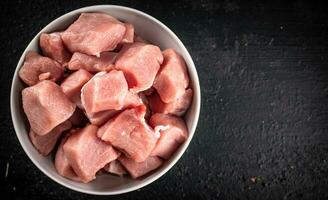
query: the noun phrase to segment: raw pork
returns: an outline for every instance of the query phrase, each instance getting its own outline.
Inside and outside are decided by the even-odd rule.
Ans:
[[[114,150],[112,146],[99,139],[96,134],[98,129],[97,126],[92,125],[88,125],[84,128],[79,130],[71,135],[67,140],[63,146],[63,149],[69,163],[72,167],[75,172],[84,183],[88,182],[94,179],[97,171],[104,167],[105,165],[118,157],[118,153]]]
[[[58,85],[51,81],[45,80],[35,85],[24,89],[23,88],[22,95],[23,109],[26,114],[32,130],[39,135],[44,135],[50,132],[54,128],[60,124],[68,119],[73,113],[75,109],[75,105],[69,100]]]
[[[90,72],[94,72],[107,71],[113,69],[115,60],[117,55],[117,53],[113,52],[104,52],[100,54],[100,57],[93,56],[85,54],[79,52],[75,52],[72,57],[68,64],[68,69],[73,70],[84,69]]]
[[[60,79],[63,75],[64,69],[60,64],[50,58],[39,55],[36,51],[30,51],[26,53],[26,54],[24,63],[19,72],[19,76],[27,85],[31,86],[37,84],[40,80],[41,78],[41,81],[47,79],[52,81],[56,81]]]
[[[156,169],[161,165],[163,161],[159,158],[155,156],[156,157],[149,157],[145,160],[142,162],[137,162],[132,159],[130,159],[123,155],[124,156],[120,156],[118,159],[121,163],[126,169],[133,178],[135,179],[144,175]]]
[[[64,43],[68,48],[72,52],[79,52],[84,53],[90,55],[94,55],[99,56],[101,52],[108,51],[115,49],[118,43],[121,42],[125,33],[125,25],[114,18],[106,14],[100,13],[82,13],[76,21],[65,30],[62,34],[62,39]]]
[[[71,54],[65,47],[62,41],[61,37],[61,33],[57,32],[55,32],[48,34],[46,33],[42,33],[40,37],[40,41],[39,43],[41,48],[44,55],[49,57],[55,60],[61,64],[65,66],[66,66],[69,60],[70,60]]]
[[[140,43],[135,43],[131,44],[125,44],[122,49],[119,53],[116,60],[115,67],[116,68],[123,71],[126,79],[128,83],[130,90],[131,91],[136,93],[147,89],[151,87],[162,62],[163,62],[163,57],[160,49],[156,46],[148,44]]]
[[[100,127],[97,134],[103,140],[110,143],[115,147],[123,152],[129,157],[133,159],[138,162],[144,161],[150,154],[156,143],[158,138],[155,135],[154,131],[149,127],[145,121],[144,117],[146,112],[145,106],[139,106],[132,109],[128,109],[124,111],[118,115],[114,118],[110,119],[107,123]]]
[[[172,155],[180,145],[183,142],[187,139],[188,131],[186,126],[185,123],[182,118],[171,115],[157,113],[151,116],[149,123],[156,131],[157,126],[158,127],[163,130],[160,130],[160,137],[156,145],[151,154],[151,156],[158,156],[167,159]]]

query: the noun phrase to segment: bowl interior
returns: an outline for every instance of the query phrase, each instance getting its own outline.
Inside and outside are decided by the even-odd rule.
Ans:
[[[189,144],[197,125],[200,107],[200,91],[197,73],[193,62],[188,52],[180,40],[167,27],[157,20],[146,14],[133,9],[119,6],[101,5],[99,6],[94,6],[78,9],[59,17],[48,25],[37,34],[30,43],[22,55],[17,66],[13,79],[11,94],[11,110],[14,127],[18,138],[23,148],[29,157],[40,170],[55,181],[67,187],[77,191],[93,194],[117,194],[131,191],[142,187],[150,183],[158,178],[171,168],[181,156]],[[31,50],[39,50],[38,44],[40,32],[51,32],[65,29],[70,24],[83,12],[100,12],[107,13],[121,20],[134,24],[136,33],[147,40],[159,46],[162,50],[168,48],[172,48],[179,52],[184,58],[188,67],[191,83],[191,87],[194,91],[193,102],[189,110],[185,116],[186,123],[189,130],[189,136],[186,142],[182,144],[172,157],[164,163],[162,167],[141,179],[136,180],[126,177],[122,177],[106,174],[98,176],[97,179],[87,184],[74,182],[60,176],[55,170],[53,162],[53,156],[44,157],[39,154],[32,145],[28,137],[29,126],[22,108],[21,95],[21,91],[24,86],[18,76],[18,71],[24,60],[26,51]]]

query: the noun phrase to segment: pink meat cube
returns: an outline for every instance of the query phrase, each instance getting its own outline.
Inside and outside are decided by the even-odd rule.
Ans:
[[[31,128],[29,135],[31,141],[35,148],[44,156],[48,156],[55,146],[59,137],[60,137],[63,132],[71,128],[72,124],[68,121],[66,121],[56,127],[48,133],[45,135],[39,136],[41,135],[36,134]]]
[[[175,51],[172,49],[167,49],[163,51],[164,61],[159,72],[156,77],[153,86],[157,91],[163,102],[168,103],[172,102],[181,97],[185,92],[185,90],[188,86],[189,82],[189,78],[185,62],[183,58]]]
[[[123,38],[121,42],[122,43],[133,43],[134,41],[134,28],[133,24],[128,23],[124,23],[124,24],[126,28],[126,30]]]
[[[101,111],[112,109],[116,110],[120,110],[124,104],[124,100],[128,92],[128,86],[123,73],[120,71],[113,70],[107,73],[105,72],[100,72],[95,75],[92,79],[83,86],[81,96],[82,103],[87,113],[95,113]]]
[[[151,156],[158,156],[162,158],[168,159],[175,151],[180,145],[182,143],[187,139],[188,134],[188,130],[183,119],[182,118],[171,115],[157,113],[153,115],[152,116],[149,122],[150,126],[154,128],[156,131],[157,128],[161,129],[160,132],[160,137],[156,145],[151,154]]]
[[[144,117],[146,110],[145,106],[138,106],[138,107],[126,110],[121,113],[114,118],[110,119],[107,123],[100,127],[97,134],[101,139],[110,143],[115,147],[125,153],[129,157],[133,159],[138,162],[142,162],[149,156],[156,143],[158,138],[156,137],[154,132],[146,123]]]
[[[174,114],[172,115],[182,116],[188,109],[192,101],[192,95],[193,97],[192,89],[187,89],[183,95],[179,98],[173,102],[169,103],[164,103],[161,99],[159,95],[155,92],[150,96],[148,96],[148,100],[150,105],[151,110],[155,113]]]
[[[26,53],[26,54],[24,63],[19,72],[19,76],[27,85],[31,86],[37,84],[41,79],[41,81],[47,79],[52,81],[56,81],[60,79],[64,73],[64,69],[60,64],[53,60],[47,57],[44,57],[38,54],[38,53],[34,51],[30,51]]]
[[[26,114],[32,130],[39,135],[44,135],[50,132],[54,128],[60,124],[68,119],[73,113],[75,109],[75,105],[68,99],[59,86],[55,83],[51,81],[45,80],[33,86],[23,89],[22,94],[23,109]]]
[[[74,112],[70,118],[68,119],[72,124],[73,125],[77,127],[82,127],[88,122],[88,118],[87,118],[82,110],[78,108],[76,108]]]
[[[113,69],[115,60],[117,55],[117,53],[113,52],[104,52],[100,54],[100,57],[93,56],[85,54],[79,52],[75,52],[72,57],[68,64],[68,69],[73,70],[84,69],[90,72],[94,72],[107,71]]]
[[[128,83],[130,90],[135,93],[146,90],[152,86],[153,82],[162,62],[163,62],[163,57],[160,49],[156,46],[148,44],[140,43],[135,43],[131,44],[125,44],[122,49],[119,53],[116,60],[115,67],[118,69],[123,71],[126,79]]]
[[[46,34],[48,33],[42,33],[40,37],[40,46],[44,55],[49,57],[55,60],[61,64],[65,66],[68,62],[70,60],[71,54],[65,47],[61,38],[61,33],[57,32],[52,33]]]
[[[84,128],[79,130],[71,135],[67,140],[63,146],[63,149],[69,163],[72,167],[75,172],[80,178],[85,183],[90,181],[94,179],[97,171],[104,167],[105,165],[118,157],[118,153],[114,150],[112,146],[99,139],[96,134],[98,129],[97,126],[92,125],[88,125]]]
[[[104,170],[110,173],[115,174],[120,176],[124,176],[122,175],[127,174],[127,172],[120,162],[117,160],[115,160],[107,164],[104,168]]]
[[[91,123],[99,126],[105,123],[110,118],[119,113],[121,110],[116,110],[110,109],[112,110],[99,111],[101,112],[93,113],[86,113]],[[126,96],[124,101],[122,110],[127,108],[132,108],[143,104],[142,100],[141,99],[138,94],[133,94],[130,92],[128,92]]]
[[[118,159],[125,168],[134,179],[135,179],[144,175],[156,169],[160,166],[162,165],[163,161],[159,158],[155,156],[156,157],[149,157],[145,160],[142,162],[137,162],[132,159],[126,157],[126,156],[123,155],[118,158]]]
[[[58,173],[62,176],[75,181],[81,182],[81,180],[74,171],[72,167],[71,167],[67,158],[63,150],[63,146],[67,139],[70,134],[66,134],[64,138],[62,140],[57,150],[57,152],[55,158],[55,167]]]
[[[77,71],[68,76],[61,84],[60,86],[65,94],[73,103],[75,100],[76,96],[80,96],[82,87],[86,83],[94,76],[87,71],[83,69],[81,69]]]
[[[82,13],[76,21],[65,30],[62,34],[62,39],[64,43],[68,48],[72,52],[79,52],[84,53],[90,55],[94,55],[99,56],[100,52],[109,51],[114,49],[120,41],[121,42],[125,33],[125,28],[124,24],[120,22],[116,19],[106,14],[100,13]]]

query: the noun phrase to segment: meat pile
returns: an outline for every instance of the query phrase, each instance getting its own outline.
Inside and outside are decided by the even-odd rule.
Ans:
[[[34,146],[42,155],[47,156],[52,152],[56,152],[54,163],[59,174],[71,180],[87,183],[93,180],[100,170],[121,176],[127,174],[134,178],[140,177],[160,167],[165,160],[169,159],[179,146],[187,139],[188,131],[185,122],[181,117],[186,112],[192,101],[192,91],[189,87],[189,77],[184,59],[173,49],[160,50],[160,48],[147,42],[135,34],[133,24],[124,23],[106,14],[100,13],[82,13],[77,20],[64,31],[51,33],[42,33],[40,39],[40,47],[42,51],[42,55],[34,51],[30,51],[26,53],[25,61],[19,72],[20,79],[29,86],[22,90],[22,98],[23,108],[30,125],[29,137]]]

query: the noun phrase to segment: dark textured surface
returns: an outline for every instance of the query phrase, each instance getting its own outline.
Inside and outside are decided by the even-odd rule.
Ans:
[[[1,135],[0,146],[0,189],[2,195],[10,193],[11,199],[147,199],[189,199],[193,197],[204,199],[328,199],[328,181],[328,17],[328,9],[321,4],[313,2],[311,4],[300,2],[287,3],[276,1],[265,3],[227,1],[221,2],[167,1],[159,6],[154,3],[143,1],[93,1],[84,3],[73,1],[41,1],[32,3],[32,1],[1,1],[1,20],[0,39],[1,43],[0,62]],[[194,138],[187,151],[177,164],[164,176],[152,184],[140,190],[119,196],[107,197],[97,197],[74,192],[59,185],[48,178],[35,167],[22,150],[15,135],[11,122],[9,104],[9,98],[11,78],[20,55],[28,43],[37,32],[55,18],[73,9],[96,4],[119,4],[136,8],[150,14],[163,22],[179,36],[191,53],[198,70],[202,91],[202,107],[200,121]],[[9,173],[5,178],[6,164],[9,163]]]

